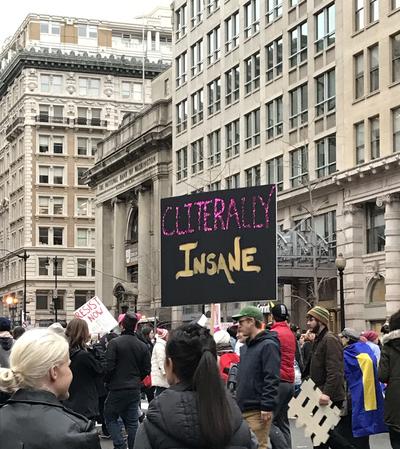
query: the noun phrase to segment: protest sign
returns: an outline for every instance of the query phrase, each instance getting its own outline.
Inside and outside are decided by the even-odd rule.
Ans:
[[[190,195],[161,199],[161,228],[162,306],[174,306],[192,304],[205,304],[240,301],[257,301],[267,298],[276,298],[276,187],[272,185],[201,193]]]
[[[95,296],[83,305],[77,309],[74,313],[74,317],[76,318],[85,320],[88,324],[90,333],[92,334],[101,333],[105,333],[109,332],[113,329],[119,325],[107,308],[98,297]]]

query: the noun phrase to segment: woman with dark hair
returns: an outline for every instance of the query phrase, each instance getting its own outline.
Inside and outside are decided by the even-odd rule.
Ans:
[[[176,447],[218,449],[251,449],[253,443],[248,425],[243,419],[240,411],[221,381],[217,361],[216,344],[208,330],[196,324],[183,325],[170,334],[166,347],[166,359],[165,368],[168,382],[171,387],[155,398],[149,406],[147,418],[141,426],[136,436],[134,449],[156,449]]]
[[[74,319],[69,322],[65,334],[69,344],[70,356],[71,363],[70,367],[73,374],[73,379],[69,389],[69,399],[64,402],[65,406],[89,419],[95,419],[99,414],[99,399],[98,388],[99,384],[102,380],[103,366],[100,359],[100,355],[96,355],[95,351],[87,345],[90,340],[90,335],[88,325],[86,321],[79,319]]]

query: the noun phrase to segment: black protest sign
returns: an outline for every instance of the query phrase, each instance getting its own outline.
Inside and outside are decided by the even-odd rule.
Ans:
[[[161,200],[161,230],[162,306],[170,306],[242,301],[255,301],[269,298],[276,299],[276,187],[272,185],[202,193],[177,197],[173,197]]]

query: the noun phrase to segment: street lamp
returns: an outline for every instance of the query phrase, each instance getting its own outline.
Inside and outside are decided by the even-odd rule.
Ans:
[[[340,313],[341,329],[345,329],[345,318],[344,297],[343,275],[346,264],[346,260],[343,255],[342,253],[339,253],[335,261],[335,265],[337,269],[339,274],[340,298]]]
[[[27,275],[26,264],[27,260],[30,256],[27,253],[26,249],[24,249],[22,255],[20,254],[16,254],[16,256],[24,261],[24,279],[23,300],[23,305],[21,315],[21,325],[26,319],[27,310],[26,312],[27,297]],[[13,254],[14,252],[4,248],[1,248],[0,251],[4,251],[10,254]]]
[[[18,298],[11,296],[7,296],[5,299],[5,303],[8,305],[11,317],[11,321],[13,326],[15,325],[15,313],[17,309],[18,299]]]
[[[58,307],[57,309],[58,301],[58,295],[57,284],[58,278],[57,280],[58,268],[58,259],[56,255],[53,259],[53,270],[55,278],[55,287],[53,291],[52,300],[54,310],[54,314],[55,322],[58,322]],[[46,265],[49,266],[50,264],[50,259],[51,258],[47,257]]]

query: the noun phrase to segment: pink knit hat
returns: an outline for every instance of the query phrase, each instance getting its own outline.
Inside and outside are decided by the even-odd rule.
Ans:
[[[125,316],[125,313],[121,314],[119,314],[117,321],[119,325],[121,322],[122,322]]]
[[[161,338],[164,340],[166,340],[168,336],[169,333],[167,329],[159,328],[156,329],[156,334]]]
[[[378,333],[372,330],[361,333],[363,334],[361,335],[366,338],[368,341],[373,342],[378,338]]]

